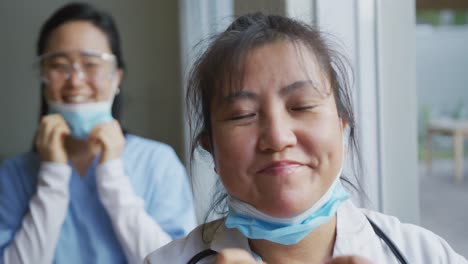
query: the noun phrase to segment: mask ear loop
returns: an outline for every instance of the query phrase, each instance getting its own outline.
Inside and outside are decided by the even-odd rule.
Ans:
[[[345,165],[346,157],[346,153],[348,146],[347,136],[346,131],[347,129],[343,127],[343,123],[341,119],[340,122],[340,127],[342,134],[342,162],[341,166],[340,173],[338,176],[338,178],[340,178]]]
[[[111,105],[112,105],[114,101],[116,96],[120,94],[120,92],[121,92],[119,87],[118,86],[118,79],[116,77],[117,74],[116,73],[113,77],[112,84],[112,88],[114,91],[114,93],[111,99]]]
[[[120,69],[116,66],[114,73],[112,75],[112,87],[114,91],[114,94],[112,100],[113,101],[115,97],[116,96],[120,94],[119,82],[118,82],[120,74],[120,73],[118,72],[122,70]]]
[[[340,126],[342,133],[342,139],[343,147],[346,148],[348,147],[348,143],[347,138],[348,140],[347,133],[347,127],[344,128],[343,126],[343,122],[340,122]]]

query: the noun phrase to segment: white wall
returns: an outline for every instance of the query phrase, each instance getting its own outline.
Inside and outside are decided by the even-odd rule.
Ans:
[[[120,31],[123,44],[123,52],[128,68],[122,88],[125,97],[123,119],[124,126],[132,132],[165,142],[175,147],[180,156],[183,152],[183,131],[182,126],[180,64],[179,46],[178,5],[177,1],[150,1],[100,0],[91,2],[113,14]],[[39,83],[36,69],[33,66],[37,38],[40,26],[49,15],[66,1],[52,0],[30,1],[0,1],[0,57],[2,61],[0,65],[1,88],[0,105],[0,119],[2,123],[0,131],[0,158],[24,152],[30,148],[38,119],[39,107]]]

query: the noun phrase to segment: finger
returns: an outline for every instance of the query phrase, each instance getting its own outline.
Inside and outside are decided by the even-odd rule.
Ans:
[[[70,134],[70,129],[65,125],[61,123],[58,123],[52,131],[50,135],[50,144],[57,146],[58,144],[63,145],[64,139],[65,141],[65,136]]]
[[[54,146],[58,146],[54,144],[61,143],[62,138],[66,135],[71,133],[67,125],[59,120],[54,120],[54,123],[49,125],[48,131],[46,133],[46,141],[43,141],[48,144],[52,144]]]
[[[41,118],[37,132],[36,141],[38,144],[44,141],[45,128],[48,124],[49,122],[49,118],[48,120],[47,116],[45,116]]]
[[[325,264],[372,264],[372,263],[369,259],[359,256],[339,256],[341,257],[336,257],[325,262]]]
[[[115,151],[120,152],[123,150],[125,143],[125,138],[122,132],[120,125],[116,122],[112,124],[103,132],[105,134],[104,137],[106,141],[105,143],[108,147],[113,149]]]
[[[50,133],[51,127],[53,124],[55,119],[54,119],[53,115],[47,115],[43,117],[42,116],[38,130],[36,139],[36,143],[38,147],[43,146],[45,145],[47,141],[48,135]]]
[[[104,128],[103,124],[100,124],[98,125],[94,127],[93,127],[88,136],[88,138],[93,138],[97,137],[98,133],[99,135],[99,131],[100,131]]]
[[[63,117],[61,115],[57,114],[51,114],[45,116],[41,119],[41,123],[40,127],[41,133],[42,131],[41,136],[42,139],[46,139],[51,132],[58,124],[62,124],[65,126],[67,126],[65,121]]]
[[[90,132],[88,138],[97,138],[101,136],[103,131],[108,130],[108,128],[111,124],[112,121],[108,121],[110,122],[106,122],[96,125]]]
[[[111,126],[115,125],[116,120],[112,120],[107,122],[101,123],[97,125],[91,130],[90,134],[91,134],[96,131],[103,129],[105,129]]]
[[[66,162],[67,158],[66,157],[64,146],[64,139],[67,134],[70,134],[70,130],[62,116],[56,115],[49,115],[42,118],[40,126],[36,140],[36,146],[39,153],[42,159],[47,161],[62,162]]]
[[[107,122],[103,123],[102,123],[94,127],[91,131],[88,137],[89,138],[92,140],[98,140],[102,142],[100,143],[103,143],[109,141],[105,139],[107,139],[109,135],[108,131],[112,130],[112,121]]]
[[[90,141],[92,143],[99,143],[100,145],[100,138],[103,136],[101,135],[103,127],[99,126],[98,126],[94,128],[93,128],[89,134],[88,137],[88,141]]]
[[[101,152],[102,156],[103,156],[109,152],[113,147],[112,143],[113,144],[115,144],[115,140],[112,132],[110,132],[108,127],[102,127],[102,128],[98,130],[97,129],[92,138],[90,139],[96,141],[94,142],[98,142],[101,147]]]
[[[223,250],[217,255],[214,263],[217,264],[252,264],[256,263],[255,259],[246,251],[245,250],[232,248],[233,249],[227,249]]]
[[[39,127],[36,132],[35,141],[36,148],[39,149],[42,145],[41,139],[43,136],[42,129]]]
[[[95,140],[93,141],[99,140],[103,145],[107,146],[111,146],[111,144],[121,141],[121,138],[123,138],[123,136],[121,132],[121,129],[117,121],[113,120],[114,121],[107,122],[99,125],[94,128],[93,129],[90,133],[89,137],[88,137],[91,141]]]

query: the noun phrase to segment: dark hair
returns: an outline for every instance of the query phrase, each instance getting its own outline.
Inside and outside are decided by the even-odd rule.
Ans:
[[[326,35],[315,28],[299,21],[276,15],[265,15],[261,13],[243,15],[238,18],[224,31],[212,38],[207,48],[198,58],[194,64],[189,76],[186,99],[192,137],[191,146],[191,156],[193,160],[196,149],[203,146],[201,142],[203,138],[207,138],[211,141],[211,128],[210,109],[211,103],[215,96],[226,88],[231,89],[240,89],[244,74],[245,61],[249,51],[259,46],[279,41],[287,41],[292,43],[300,53],[298,46],[302,45],[314,53],[322,71],[328,79],[334,96],[339,117],[344,119],[348,126],[348,149],[352,157],[353,173],[357,176],[361,171],[361,159],[359,153],[359,147],[356,132],[356,124],[352,102],[349,75],[350,66],[347,60],[333,46],[326,37]],[[206,220],[211,213],[225,214],[227,210],[225,200],[226,194],[220,183]],[[344,178],[345,182],[349,183],[354,189],[358,190],[350,180]],[[360,184],[356,177],[356,184]]]
[[[68,22],[81,21],[89,22],[101,30],[107,37],[112,53],[116,56],[117,66],[120,69],[125,69],[125,64],[123,58],[120,41],[120,36],[112,16],[108,13],[100,10],[88,3],[70,3],[65,5],[53,13],[45,22],[42,26],[37,44],[37,48],[36,52],[38,56],[43,54],[48,44],[48,40],[55,29]],[[122,98],[122,93],[120,93],[115,96],[112,107],[112,115],[116,120],[120,121],[121,116]],[[45,100],[44,93],[44,89],[41,89],[41,107],[40,118],[48,113],[48,106]]]

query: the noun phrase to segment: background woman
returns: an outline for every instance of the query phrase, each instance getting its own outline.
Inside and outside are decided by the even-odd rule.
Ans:
[[[118,32],[112,17],[88,4],[72,3],[57,10],[42,26],[37,46],[38,62],[42,82],[41,87],[42,95],[41,120],[35,137],[35,151],[5,161],[0,169],[0,258],[7,263],[140,263],[145,255],[175,238],[186,234],[195,224],[191,193],[184,168],[170,146],[123,132],[120,125],[120,85],[124,72],[124,64]]]

